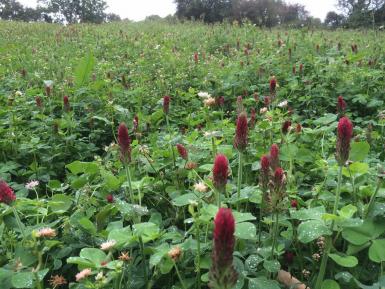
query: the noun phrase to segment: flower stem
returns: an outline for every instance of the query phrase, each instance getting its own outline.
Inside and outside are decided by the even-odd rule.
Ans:
[[[170,138],[169,147],[172,154],[173,162],[173,166],[175,170],[176,168],[176,160],[175,153],[173,147],[171,143],[171,132],[170,128],[168,115],[166,113],[165,118],[166,116],[166,121],[168,133]]]
[[[14,215],[18,226],[21,233],[22,233],[23,237],[24,240],[26,237],[24,230],[23,225],[21,222],[20,218],[15,208],[16,207],[11,206]]]
[[[273,225],[273,235],[272,246],[271,257],[273,261],[275,257],[274,256],[275,249],[278,235],[279,226],[278,221],[279,223],[279,215],[277,210],[274,215],[275,219]]]
[[[148,284],[148,272],[145,256],[144,249],[144,245],[142,237],[139,237],[140,250],[141,250],[143,266],[144,268],[144,279],[147,286]]]
[[[376,189],[373,195],[372,195],[368,205],[367,210],[364,217],[366,218],[370,213],[374,204],[374,202],[377,196],[379,189],[381,186],[382,181],[381,178],[379,178]]]
[[[240,195],[241,186],[242,178],[242,152],[239,151],[238,154],[238,168],[237,185],[237,211],[239,211],[239,207],[240,207],[239,203]]]
[[[330,237],[326,239],[327,244],[326,242],[325,250],[323,254],[319,271],[314,288],[316,289],[320,289],[321,288],[325,273],[328,259],[328,256],[331,250],[332,246],[332,238]],[[336,193],[333,211],[333,215],[336,215],[339,203],[342,175],[342,170],[343,166],[339,166],[338,178],[337,191]],[[334,221],[333,219],[331,226],[331,231],[333,234],[334,225]]]
[[[175,262],[174,261],[174,266],[178,277],[180,282],[183,289],[186,289],[186,287],[183,280],[181,276],[178,268]]]
[[[197,262],[196,266],[197,270],[197,289],[201,289],[201,277],[200,260],[201,248],[200,239],[200,230],[199,221],[197,218],[196,225],[196,229],[197,247]],[[199,215],[199,210],[198,213]]]

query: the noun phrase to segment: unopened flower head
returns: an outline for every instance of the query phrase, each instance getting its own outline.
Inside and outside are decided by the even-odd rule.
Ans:
[[[168,114],[169,113],[170,101],[170,96],[164,96],[163,99],[163,110],[165,114]]]
[[[279,148],[277,144],[273,144],[271,147],[270,152],[270,167],[274,170],[280,166],[279,161]]]
[[[345,164],[349,157],[350,147],[350,143],[353,133],[353,126],[350,120],[346,117],[342,117],[339,121],[337,129],[337,135],[336,154],[336,158],[339,165],[342,166]]]
[[[47,227],[46,228],[42,228],[37,231],[35,235],[38,238],[51,238],[56,236],[56,231],[54,229]]]
[[[81,281],[82,279],[86,278],[91,275],[92,272],[91,269],[88,268],[83,270],[77,274],[76,275],[75,277],[77,282]]]
[[[129,136],[127,127],[126,127],[125,123],[121,123],[119,126],[118,131],[118,142],[120,147],[121,153],[121,157],[124,162],[130,162],[131,158],[131,140]]]
[[[236,129],[234,141],[234,147],[240,151],[244,151],[246,149],[248,142],[248,121],[247,116],[245,112],[243,112],[238,116],[236,124]]]
[[[188,160],[188,152],[186,148],[181,144],[177,144],[176,146],[179,154],[182,159],[187,160]]]
[[[222,191],[224,190],[227,183],[227,179],[229,172],[228,164],[228,160],[225,155],[221,154],[218,154],[215,159],[213,169],[213,179],[214,185],[218,190]]]

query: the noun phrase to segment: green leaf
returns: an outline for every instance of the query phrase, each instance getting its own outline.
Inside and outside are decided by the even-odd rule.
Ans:
[[[256,220],[256,216],[255,218],[251,213],[242,213],[235,211],[233,211],[233,215],[236,223],[239,223],[247,221],[251,221]]]
[[[84,162],[76,161],[66,165],[67,170],[68,168],[72,174],[79,174],[81,173],[94,174],[98,173],[99,169],[98,165],[96,163],[90,162]]]
[[[280,160],[285,161],[289,161],[290,159],[294,159],[298,151],[298,147],[296,145],[292,144],[285,144],[280,148],[280,152],[279,156]]]
[[[322,206],[318,206],[320,207],[308,208],[310,209],[305,208],[301,208],[300,210],[291,209],[290,212],[291,218],[301,220],[310,220],[312,219],[317,220],[321,220],[323,215],[326,212],[324,207]]]
[[[269,272],[273,273],[278,272],[281,268],[281,267],[280,263],[276,260],[265,260],[263,264],[263,267]]]
[[[360,162],[364,160],[367,156],[369,152],[370,148],[370,145],[366,142],[353,142],[351,145],[351,147],[349,159],[354,162]]]
[[[93,68],[95,64],[95,58],[92,53],[91,50],[85,57],[80,60],[78,65],[75,71],[75,85],[78,87],[82,86],[82,85],[88,81],[91,75]]]
[[[385,261],[385,249],[384,251],[385,245],[385,239],[378,239],[372,241],[372,244],[369,249],[369,257],[373,262],[380,263]]]
[[[242,222],[244,223],[240,223],[236,224],[235,233],[234,235],[239,238],[241,239],[250,240],[256,240],[257,238],[256,232],[256,228],[254,224],[249,222]]]
[[[195,202],[199,200],[199,197],[193,193],[189,193],[177,197],[172,200],[174,201],[172,201],[175,206],[184,206],[189,205],[193,202]]]
[[[335,281],[330,279],[327,279],[322,282],[321,289],[340,289],[340,288],[339,284]]]
[[[342,237],[346,240],[353,244],[358,246],[362,245],[371,240],[375,239],[383,233],[385,232],[385,226],[384,222],[379,222],[375,223],[374,221],[370,220],[365,220],[362,225],[361,225],[357,227],[345,228],[342,232]]]
[[[330,253],[329,256],[332,260],[333,260],[339,265],[343,267],[347,267],[350,268],[355,267],[358,263],[358,261],[356,257],[354,256],[342,256],[335,254]]]
[[[328,113],[329,114],[326,114],[322,117],[321,117],[314,121],[315,124],[320,125],[326,125],[331,123],[337,120],[337,116],[336,114],[332,114]]]
[[[343,170],[343,175],[347,177],[350,177],[352,174],[352,176],[357,177],[365,174],[368,173],[369,169],[369,165],[366,163],[355,162],[351,164],[350,163],[349,168],[344,167]]]
[[[338,211],[340,216],[347,219],[353,217],[353,216],[357,211],[357,207],[351,204],[345,206]]]
[[[63,194],[55,194],[49,202],[48,204],[51,210],[55,213],[60,214],[66,212],[72,205],[72,199],[70,196]]]
[[[249,284],[248,289],[279,289],[281,288],[278,283],[278,282],[274,280],[270,280],[265,277],[258,277],[260,278],[250,279],[249,280]]]
[[[83,229],[84,229],[91,234],[94,235],[96,234],[97,230],[95,226],[88,218],[84,217],[79,220],[79,223]]]
[[[143,242],[145,243],[154,240],[159,237],[160,233],[160,228],[156,224],[149,222],[144,222],[146,223],[141,223],[133,225],[133,233],[137,236],[139,236],[143,238]]]
[[[112,191],[119,189],[120,185],[120,183],[117,177],[116,177],[110,172],[105,170],[101,170],[101,174],[104,180],[104,185],[107,190]]]
[[[18,272],[13,275],[11,279],[12,285],[16,288],[35,288],[36,281],[35,274],[31,272]],[[45,269],[38,272],[38,276],[39,282],[43,279],[49,270],[50,269]]]
[[[332,233],[331,232],[324,222],[319,220],[310,220],[300,224],[298,227],[298,239],[303,243],[308,243],[316,239],[321,236],[325,235],[329,235]]]
[[[83,248],[80,252],[79,256],[82,258],[83,258],[92,262],[96,267],[100,266],[102,262],[106,261],[106,255],[102,250],[95,248]]]

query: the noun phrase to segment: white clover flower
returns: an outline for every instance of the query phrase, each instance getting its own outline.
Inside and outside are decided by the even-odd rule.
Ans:
[[[101,250],[105,251],[109,251],[110,250],[115,246],[116,242],[115,240],[109,240],[105,242],[100,245]]]
[[[32,190],[39,185],[39,181],[35,180],[33,180],[29,182],[24,186],[29,190]]]
[[[266,107],[264,107],[260,109],[260,114],[263,114],[267,112],[268,110],[268,108]]]
[[[20,91],[16,91],[15,94],[15,96],[21,96],[24,94]]]
[[[204,92],[200,91],[202,92],[198,92],[198,96],[202,98],[208,98],[212,96],[207,92]]]
[[[202,193],[206,192],[208,188],[206,184],[205,183],[201,181],[202,182],[199,182],[195,184],[194,185],[194,190],[198,191],[198,192]]]
[[[53,81],[51,80],[44,80],[43,82],[45,87],[49,87],[52,88],[53,86]]]
[[[103,272],[99,272],[95,277],[95,280],[98,281],[102,280],[104,277]]]
[[[55,237],[56,235],[56,231],[54,229],[47,227],[48,228],[43,228],[38,230],[36,233],[36,237],[41,238],[39,237],[43,238],[48,237],[46,238]]]
[[[288,102],[289,101],[285,100],[281,102],[277,105],[277,106],[281,108],[283,108],[287,107],[288,103]]]

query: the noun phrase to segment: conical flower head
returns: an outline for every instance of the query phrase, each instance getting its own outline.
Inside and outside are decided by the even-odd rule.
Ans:
[[[214,185],[218,190],[222,191],[224,190],[227,183],[227,179],[229,172],[228,164],[228,160],[225,155],[221,154],[218,154],[215,159],[214,161],[213,172],[213,181]]]
[[[8,205],[12,203],[12,202],[16,200],[16,197],[13,190],[12,189],[5,181],[1,180],[0,181],[0,203],[4,203]]]
[[[163,110],[165,114],[168,114],[169,113],[170,97],[171,96],[164,96],[163,99]]]
[[[179,154],[182,159],[187,160],[188,160],[188,152],[186,148],[181,144],[177,144],[176,146]]]
[[[131,140],[129,136],[127,127],[126,127],[125,123],[121,123],[119,126],[118,131],[118,143],[120,147],[122,161],[125,162],[130,162],[131,158]]]
[[[248,121],[247,116],[245,112],[243,112],[238,116],[236,124],[236,132],[234,142],[234,147],[240,151],[244,151],[246,149],[248,142]]]
[[[282,132],[283,134],[287,134],[291,125],[291,121],[289,120],[287,120],[283,123],[282,128]]]
[[[270,167],[274,170],[280,166],[279,163],[279,149],[278,145],[274,144],[271,146],[270,153]]]
[[[337,135],[336,154],[336,158],[339,165],[342,166],[345,164],[349,157],[350,147],[350,143],[353,133],[353,126],[351,122],[348,117],[342,117],[339,121],[337,129]]]
[[[214,234],[212,257],[212,264],[209,275],[210,282],[209,285],[212,288],[219,289],[226,288],[230,289],[235,285],[237,278],[237,273],[233,266],[233,254],[235,242],[234,231],[235,233],[235,220],[230,209],[224,208],[220,208],[214,220]]]
[[[273,76],[270,80],[269,84],[270,88],[270,92],[271,94],[275,94],[277,82],[275,77]]]
[[[256,112],[255,108],[251,108],[250,115],[249,126],[252,130],[253,129],[255,128],[256,118]]]
[[[66,112],[70,111],[70,107],[69,98],[66,94],[63,98],[63,101],[64,109]]]

